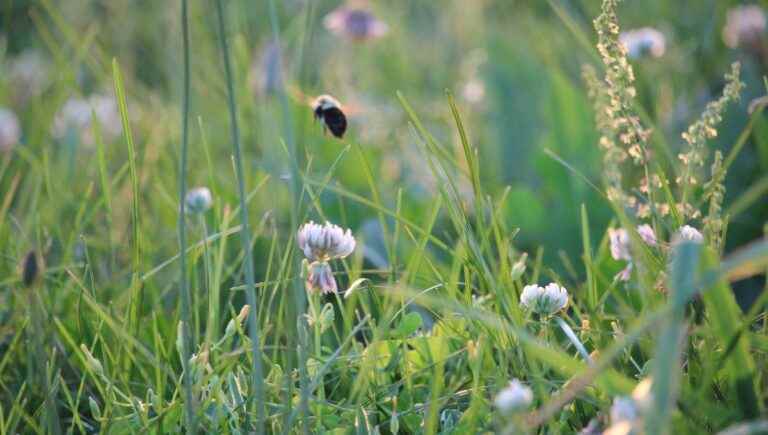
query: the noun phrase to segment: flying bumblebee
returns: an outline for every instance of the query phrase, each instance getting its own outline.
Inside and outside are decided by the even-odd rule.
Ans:
[[[332,135],[338,138],[342,138],[347,128],[347,118],[341,108],[341,104],[336,99],[329,95],[321,95],[314,100],[312,104],[314,112],[315,119],[319,120],[324,123],[324,128],[330,131]]]

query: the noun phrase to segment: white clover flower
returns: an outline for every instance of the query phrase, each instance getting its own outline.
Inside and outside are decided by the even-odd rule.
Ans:
[[[382,37],[388,32],[388,26],[369,11],[363,7],[350,4],[336,9],[324,17],[323,23],[326,29],[335,35],[357,41],[360,41]]]
[[[610,228],[609,230],[610,250],[612,258],[616,260],[631,260],[630,243],[628,232],[624,228],[614,229]]]
[[[722,32],[722,36],[725,43],[729,48],[746,47],[755,45],[759,43],[766,29],[767,19],[764,11],[760,6],[752,4],[736,7],[728,11],[725,25]]]
[[[194,214],[200,214],[205,212],[211,208],[213,201],[211,191],[206,187],[196,187],[187,191],[185,199],[186,212]]]
[[[628,262],[627,266],[615,276],[616,278],[623,281],[628,281],[630,277],[632,268],[632,259],[630,247],[630,240],[629,233],[623,228],[617,229],[609,229],[610,250],[612,258],[616,260],[623,260]],[[636,228],[638,234],[645,244],[656,247],[657,243],[656,235],[652,227],[647,224],[642,224]]]
[[[0,152],[5,152],[10,151],[13,147],[19,143],[21,136],[21,129],[19,119],[13,111],[5,108],[0,108]]]
[[[696,243],[703,243],[704,238],[702,234],[695,228],[688,225],[684,225],[684,226],[680,228],[674,239],[673,243],[681,241],[690,241]]]
[[[609,229],[610,250],[612,258],[616,260],[622,260],[631,261],[630,240],[628,232],[622,228],[617,229]],[[644,224],[637,227],[637,231],[641,239],[649,246],[656,246],[657,242],[655,233],[650,225]]]
[[[531,404],[533,400],[533,393],[530,388],[515,378],[510,383],[507,387],[501,390],[496,396],[494,400],[494,404],[501,412],[506,413],[522,410],[528,408]]]
[[[322,225],[310,221],[302,226],[298,231],[297,240],[298,245],[308,260],[313,261],[328,261],[332,259],[339,259],[344,258],[352,253],[356,245],[356,241],[349,229],[345,231],[340,227],[329,222]]]
[[[663,56],[666,49],[666,39],[662,33],[656,29],[649,27],[645,27],[620,33],[619,40],[626,47],[628,56],[633,59],[638,59],[646,56],[650,56],[656,58]]]
[[[317,261],[308,265],[308,272],[306,280],[306,289],[309,291],[319,291],[324,294],[335,293],[339,290],[330,265],[326,262],[321,262]]]
[[[525,286],[521,295],[521,300],[520,304],[527,309],[542,315],[551,315],[565,308],[568,303],[568,293],[566,289],[555,283],[551,283],[544,288],[535,284]]]

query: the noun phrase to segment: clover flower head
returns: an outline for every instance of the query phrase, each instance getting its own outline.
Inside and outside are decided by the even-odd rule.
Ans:
[[[375,15],[363,6],[351,4],[339,7],[324,17],[323,23],[327,30],[335,35],[357,41],[361,41],[378,38],[383,36],[388,32],[388,28],[387,24],[378,19]]]
[[[656,246],[657,242],[655,233],[653,229],[649,224],[643,224],[637,227],[637,231],[642,240],[649,246]]]
[[[211,208],[212,204],[212,195],[210,190],[206,187],[197,187],[189,190],[185,197],[186,212],[194,214],[202,214]]]
[[[631,260],[630,245],[629,236],[626,230],[622,228],[616,229],[611,228],[609,230],[610,250],[612,258],[616,260]]]
[[[333,259],[339,259],[344,258],[352,253],[356,245],[356,241],[349,229],[345,230],[338,226],[327,222],[323,225],[318,224],[311,221],[302,226],[298,231],[297,240],[298,245],[308,260],[324,262]]]
[[[688,225],[684,225],[684,226],[680,228],[676,236],[675,237],[675,241],[690,241],[696,243],[702,243],[704,239],[702,234],[695,228]]]
[[[721,34],[726,45],[731,48],[754,46],[759,43],[766,29],[767,21],[764,10],[759,6],[754,4],[741,6],[731,9],[727,13],[726,23]]]
[[[546,287],[542,287],[535,284],[525,286],[521,295],[521,300],[520,304],[527,309],[542,315],[552,315],[565,308],[568,303],[568,293],[566,289],[555,283],[549,283]]]
[[[533,400],[533,393],[530,388],[515,378],[510,382],[508,386],[500,391],[496,396],[494,400],[494,404],[496,408],[505,413],[522,410],[528,408],[531,404]]]
[[[622,228],[617,229],[609,229],[610,250],[612,258],[616,260],[622,260],[631,261],[630,240],[628,232]],[[641,239],[649,246],[656,246],[657,242],[655,233],[650,225],[644,224],[637,227],[637,231]]]
[[[336,293],[338,290],[337,284],[330,266],[327,262],[314,262],[308,265],[308,272],[306,282],[306,289],[311,292],[318,291],[322,292],[323,294]]]
[[[650,56],[656,58],[663,56],[666,50],[666,39],[662,33],[656,29],[649,27],[645,27],[621,33],[619,38],[621,43],[626,47],[628,56],[633,59],[638,59],[646,56]]]
[[[15,145],[19,143],[21,136],[21,129],[19,119],[13,111],[5,108],[0,108],[0,152],[10,151]]]

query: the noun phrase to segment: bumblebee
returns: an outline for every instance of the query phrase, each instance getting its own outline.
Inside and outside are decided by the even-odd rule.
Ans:
[[[341,104],[336,99],[329,95],[321,95],[315,99],[312,105],[314,112],[315,119],[319,120],[324,123],[324,128],[330,131],[332,135],[338,138],[342,138],[347,128],[347,118],[341,108]]]

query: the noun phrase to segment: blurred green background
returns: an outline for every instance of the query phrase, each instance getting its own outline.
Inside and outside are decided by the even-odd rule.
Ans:
[[[542,246],[547,265],[567,273],[562,253],[576,263],[581,250],[579,206],[586,203],[596,244],[612,216],[609,205],[576,172],[600,186],[601,162],[592,110],[579,74],[583,63],[598,65],[591,22],[600,2],[584,0],[520,1],[497,0],[375,1],[367,5],[390,29],[382,38],[355,42],[333,34],[323,27],[323,17],[341,4],[335,1],[277,1],[285,79],[291,96],[294,126],[285,127],[278,96],[265,90],[265,77],[274,72],[273,39],[266,2],[229,0],[227,5],[249,185],[253,186],[266,173],[278,179],[288,166],[281,140],[287,128],[295,133],[294,141],[311,159],[310,176],[320,180],[349,143],[364,149],[384,202],[394,209],[401,188],[403,211],[416,220],[436,190],[395,94],[398,89],[409,99],[436,138],[461,154],[444,91],[455,93],[473,145],[478,146],[485,192],[497,199],[509,187],[504,213],[509,228],[519,227],[518,248],[533,253]],[[181,44],[177,1],[127,0],[3,1],[0,7],[2,66],[0,104],[13,110],[21,120],[22,138],[18,153],[6,154],[6,170],[0,180],[0,192],[25,192],[13,196],[2,232],[6,232],[1,271],[11,272],[36,231],[44,231],[61,258],[73,257],[81,234],[95,250],[106,231],[99,218],[79,219],[85,200],[98,200],[98,152],[78,135],[57,135],[52,125],[67,99],[111,92],[111,59],[115,58],[123,70],[139,156],[148,259],[145,264],[157,264],[176,250],[175,177],[178,153],[181,80]],[[722,89],[722,76],[734,60],[742,62],[746,88],[739,107],[731,107],[712,147],[728,152],[748,121],[747,104],[764,93],[765,59],[753,52],[725,47],[721,35],[727,10],[741,2],[720,0],[676,1],[627,1],[621,5],[623,30],[653,25],[665,35],[668,47],[662,57],[635,60],[639,98],[657,130],[674,151],[681,147],[680,133]],[[190,184],[210,185],[221,204],[235,204],[227,115],[221,58],[217,50],[213,3],[192,0],[192,120]],[[760,236],[768,216],[764,188],[745,200],[744,193],[768,174],[768,121],[758,119],[753,133],[728,175],[725,205],[738,204],[730,223],[726,251]],[[370,242],[369,261],[385,258],[375,244],[380,231],[372,210],[326,191],[321,199],[330,217],[363,233]],[[348,108],[351,125],[343,142],[322,134],[303,98],[324,93],[334,94]],[[344,188],[365,196],[369,190],[355,146],[341,160],[333,180]],[[288,196],[261,191],[253,202],[255,220],[270,212],[284,226]],[[124,174],[126,149],[122,136],[104,134],[110,174]],[[116,203],[112,238],[125,237],[129,213],[129,183],[122,183],[116,193],[126,204]],[[32,73],[13,73],[24,56],[38,61],[39,84],[26,84]],[[13,168],[46,168],[27,177]],[[207,142],[214,170],[209,168],[202,144]],[[551,157],[559,156],[572,170]]]

